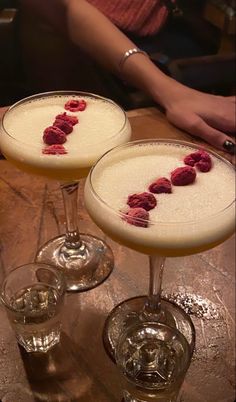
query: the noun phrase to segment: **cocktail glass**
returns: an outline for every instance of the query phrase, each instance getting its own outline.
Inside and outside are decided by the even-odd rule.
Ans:
[[[190,143],[174,140],[145,140],[136,141],[120,146],[106,153],[96,164],[92,169],[86,181],[85,188],[85,205],[94,222],[106,233],[117,242],[149,256],[150,275],[148,296],[135,297],[124,301],[113,309],[106,320],[103,336],[105,349],[113,360],[118,340],[121,334],[130,326],[137,322],[154,321],[161,322],[177,328],[188,340],[192,353],[194,348],[195,338],[194,327],[190,318],[176,303],[161,299],[162,276],[166,257],[184,256],[204,251],[218,245],[231,236],[235,228],[234,189],[234,168],[230,163],[215,153],[208,151],[213,161],[213,168],[207,173],[198,172],[196,182],[188,186],[174,187],[172,194],[155,194],[158,201],[155,214],[152,219],[151,210],[149,221],[136,217],[136,224],[127,223],[127,199],[130,194],[146,191],[150,183],[158,177],[167,176],[176,168],[184,165],[183,159],[186,154],[197,151],[199,147]]]
[[[114,266],[113,254],[109,246],[102,240],[94,236],[79,232],[78,225],[78,219],[77,204],[79,181],[87,176],[90,168],[102,154],[113,147],[128,141],[131,133],[130,125],[125,113],[120,107],[111,100],[89,93],[69,91],[57,91],[34,95],[18,102],[11,107],[5,114],[2,121],[0,144],[1,149],[6,158],[21,169],[30,173],[42,175],[59,181],[63,196],[66,219],[66,234],[57,237],[49,241],[41,247],[36,256],[36,261],[53,265],[63,270],[66,278],[67,286],[67,291],[83,291],[93,288],[103,282],[110,274]],[[67,140],[63,145],[68,152],[65,154],[44,154],[42,149],[46,146],[43,141],[43,133],[45,128],[52,125],[57,115],[64,113],[75,116],[80,120],[73,128],[73,132],[66,136]],[[76,112],[65,110],[65,103],[70,100],[86,100],[87,106],[85,110]]]

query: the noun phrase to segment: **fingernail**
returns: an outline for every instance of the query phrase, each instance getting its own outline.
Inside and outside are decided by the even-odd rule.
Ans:
[[[236,152],[236,144],[231,141],[227,140],[226,140],[223,145],[224,149],[231,154],[235,154]]]

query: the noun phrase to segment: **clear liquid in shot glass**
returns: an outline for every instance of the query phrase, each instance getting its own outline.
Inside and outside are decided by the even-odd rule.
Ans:
[[[42,283],[23,288],[11,296],[11,306],[14,312],[8,312],[11,323],[15,331],[18,342],[29,352],[47,352],[49,349],[60,341],[61,323],[61,308],[60,303],[58,304],[59,295],[56,289],[46,284]]]

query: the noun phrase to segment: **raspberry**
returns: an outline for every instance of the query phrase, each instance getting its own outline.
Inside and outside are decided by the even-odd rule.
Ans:
[[[202,160],[201,160],[195,164],[195,166],[199,171],[203,172],[207,172],[211,170],[211,161],[210,163],[206,161]]]
[[[81,111],[85,110],[86,106],[87,105],[85,100],[81,99],[82,100],[75,100],[73,99],[66,102],[65,106],[64,106],[66,110],[73,111],[71,112]]]
[[[187,155],[184,159],[184,163],[187,165],[194,167],[194,166],[196,162],[191,155]]]
[[[170,180],[164,177],[161,177],[152,183],[149,187],[149,191],[152,193],[158,193],[156,194],[165,193],[171,193],[172,191],[171,184]]]
[[[199,158],[198,154],[199,156],[200,154],[200,161],[203,160],[207,162],[210,162],[211,161],[211,157],[210,156],[207,152],[202,149],[203,150],[200,150],[194,153],[197,154],[197,158]]]
[[[49,126],[51,127],[47,127],[44,131],[43,137],[43,141],[48,145],[57,144],[62,144],[66,142],[66,135],[61,129],[54,126]]]
[[[212,161],[210,156],[206,151],[202,150],[199,150],[195,152],[188,155],[184,158],[184,162],[185,164],[193,167],[194,166],[198,168],[201,172],[207,172],[211,169],[212,165]]]
[[[55,117],[56,120],[62,120],[67,122],[71,124],[72,124],[72,126],[76,125],[79,121],[77,117],[76,116],[68,115],[67,115],[65,111],[64,113],[60,114]]]
[[[64,120],[58,119],[56,119],[53,124],[53,126],[57,127],[58,128],[63,131],[66,135],[70,134],[73,130],[73,128],[72,124]]]
[[[50,155],[58,155],[67,154],[67,152],[63,145],[58,144],[54,144],[49,146],[48,146],[43,149],[42,152],[43,154]]]
[[[129,210],[125,217],[126,222],[132,225],[138,226],[141,227],[148,227],[148,224],[149,214],[145,209],[141,208],[133,208]]]
[[[156,198],[155,198],[153,194],[146,192],[142,192],[144,193],[130,195],[128,198],[127,204],[131,207],[129,208],[142,208],[148,211],[154,208],[157,204]]]
[[[194,168],[190,166],[186,166],[184,167],[180,167],[171,172],[171,181],[173,185],[178,186],[183,186],[191,184],[195,181],[196,177],[196,172]]]

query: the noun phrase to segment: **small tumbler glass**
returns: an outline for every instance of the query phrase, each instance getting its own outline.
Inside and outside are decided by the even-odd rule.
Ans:
[[[115,354],[117,365],[121,373],[124,402],[176,402],[183,381],[191,361],[191,352],[189,344],[184,336],[176,329],[160,323],[154,322],[145,322],[133,326],[123,333],[119,339]]]
[[[44,264],[31,263],[16,268],[7,275],[3,283],[0,296],[1,301],[6,308],[7,314],[12,327],[15,332],[18,343],[24,347],[27,352],[46,352],[60,341],[61,325],[61,317],[62,309],[66,287],[63,275],[60,271],[48,265]]]

